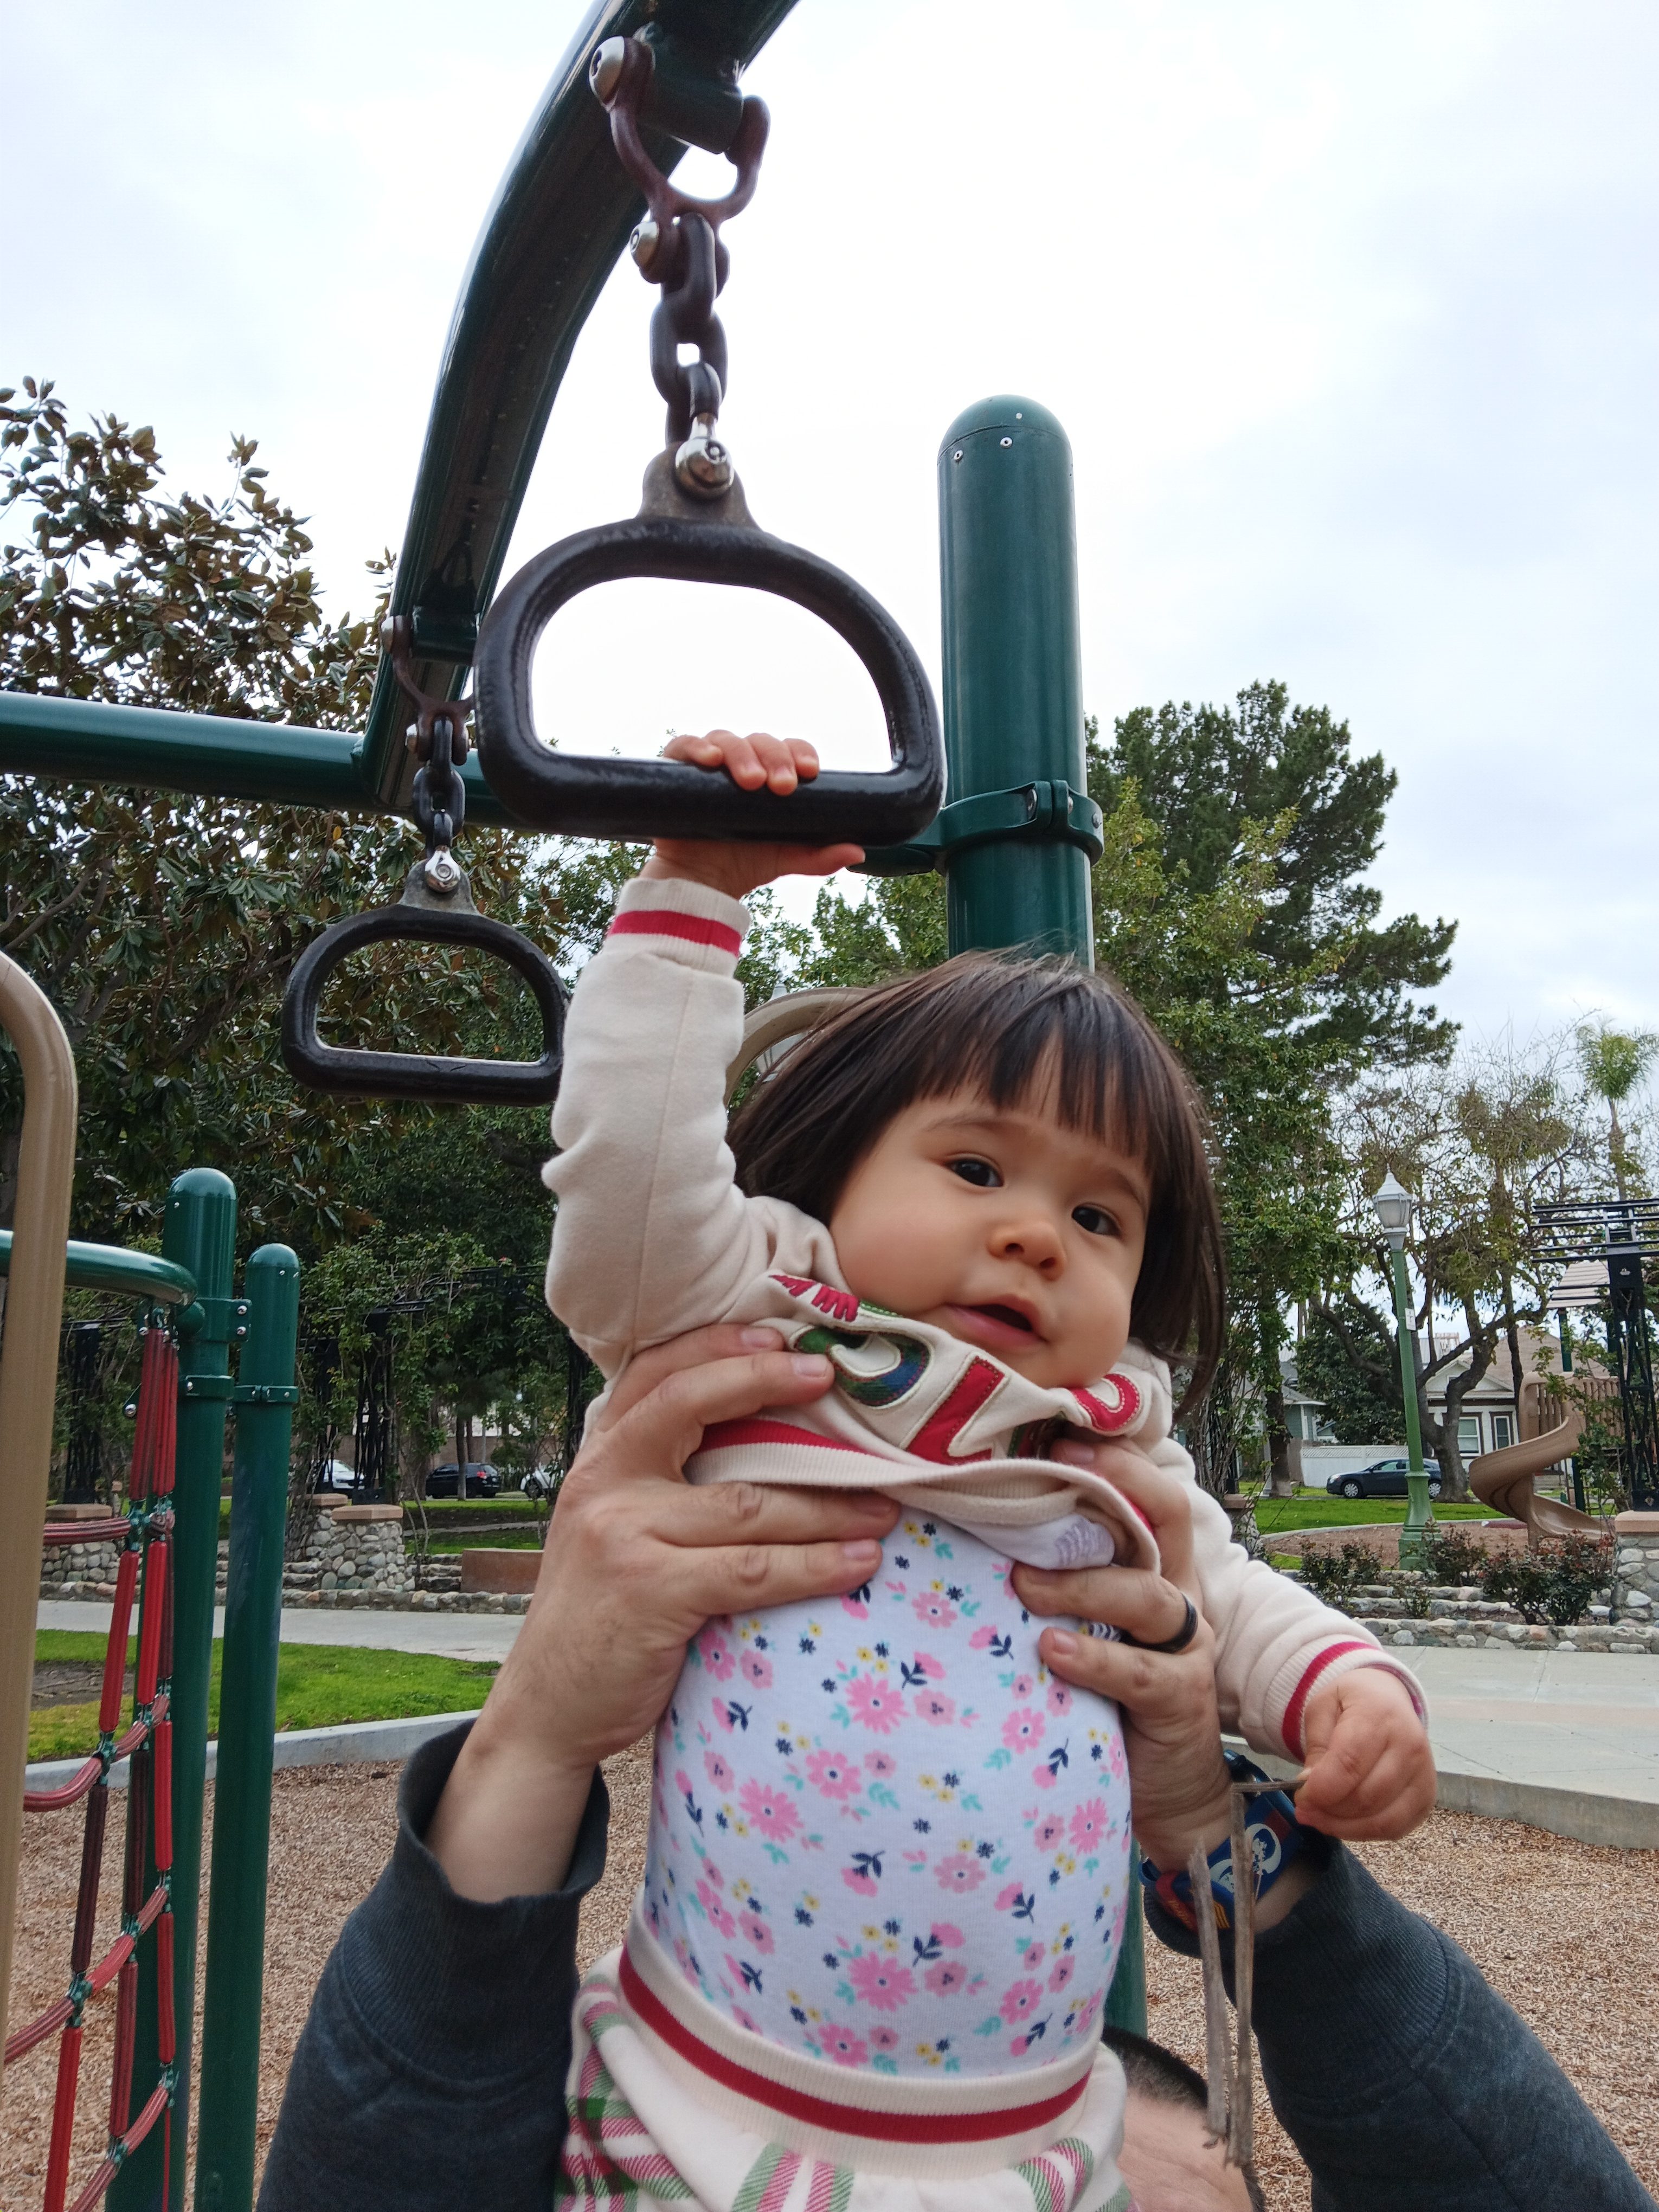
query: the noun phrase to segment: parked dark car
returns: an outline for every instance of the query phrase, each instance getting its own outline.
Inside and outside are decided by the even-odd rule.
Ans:
[[[470,1498],[495,1498],[501,1488],[501,1479],[494,1468],[487,1463],[467,1462],[465,1496]],[[458,1497],[459,1469],[457,1463],[450,1462],[433,1469],[427,1478],[426,1494],[430,1499]]]
[[[1362,1468],[1328,1477],[1325,1486],[1328,1494],[1351,1499],[1372,1497],[1402,1497],[1408,1494],[1407,1478],[1409,1464],[1407,1457],[1404,1455],[1378,1460]],[[1425,1463],[1430,1498],[1439,1497],[1442,1486],[1437,1462],[1429,1459]]]

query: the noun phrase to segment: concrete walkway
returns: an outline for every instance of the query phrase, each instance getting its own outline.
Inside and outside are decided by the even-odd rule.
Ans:
[[[292,1608],[282,1612],[280,1634],[283,1643],[428,1653],[465,1660],[501,1661],[509,1650],[523,1623],[523,1615],[506,1615]],[[43,1599],[37,1608],[39,1628],[108,1632],[112,1609],[108,1603]],[[215,1636],[223,1635],[223,1607],[215,1613]]]
[[[1448,1809],[1521,1820],[1593,1843],[1659,1849],[1659,1656],[1615,1654],[1413,1649],[1398,1652],[1420,1679],[1429,1698],[1442,1805]],[[427,1652],[466,1659],[501,1660],[523,1626],[521,1616],[284,1610],[280,1634],[285,1642]],[[42,1600],[38,1621],[41,1628],[106,1631],[111,1613],[107,1604]]]

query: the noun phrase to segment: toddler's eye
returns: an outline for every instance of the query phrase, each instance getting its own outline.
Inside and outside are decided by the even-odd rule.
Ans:
[[[1117,1234],[1118,1225],[1114,1216],[1101,1208],[1088,1204],[1073,1208],[1072,1218],[1090,1235],[1111,1236]]]
[[[1002,1179],[994,1165],[982,1158],[970,1157],[949,1162],[950,1171],[974,1186],[986,1188],[1000,1187]]]

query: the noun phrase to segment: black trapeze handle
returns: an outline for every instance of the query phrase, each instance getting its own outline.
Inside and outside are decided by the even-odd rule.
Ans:
[[[465,909],[448,912],[410,905],[392,905],[351,916],[331,926],[308,946],[291,970],[282,1009],[282,1051],[290,1073],[311,1088],[343,1096],[477,1105],[543,1103],[555,1097],[562,1070],[564,990],[549,959],[530,939],[504,923]],[[490,953],[514,969],[530,986],[542,1018],[544,1052],[537,1061],[511,1061],[369,1051],[328,1046],[317,1035],[322,988],[340,961],[364,945],[391,939],[475,947]]]
[[[474,665],[480,763],[490,787],[517,819],[532,828],[587,837],[637,842],[655,836],[877,846],[900,843],[919,833],[938,813],[945,780],[938,714],[925,670],[905,635],[879,602],[832,563],[750,526],[644,515],[568,536],[533,559],[499,593],[483,626]],[[749,587],[793,601],[819,617],[849,645],[872,680],[885,715],[893,766],[888,772],[824,771],[789,796],[738,789],[726,776],[678,762],[578,755],[553,750],[537,736],[530,684],[534,650],[554,614],[570,599],[599,584],[634,576]]]

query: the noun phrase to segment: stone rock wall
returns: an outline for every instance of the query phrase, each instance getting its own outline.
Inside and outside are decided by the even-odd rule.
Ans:
[[[399,1506],[343,1504],[319,1511],[298,1557],[284,1572],[284,1600],[313,1591],[392,1598],[413,1592],[414,1570],[405,1553],[403,1539],[403,1511]]]
[[[87,1595],[112,1595],[121,1548],[113,1540],[67,1545],[55,1543],[41,1547],[40,1595],[49,1597],[64,1596],[72,1585],[77,1596],[85,1584]]]

